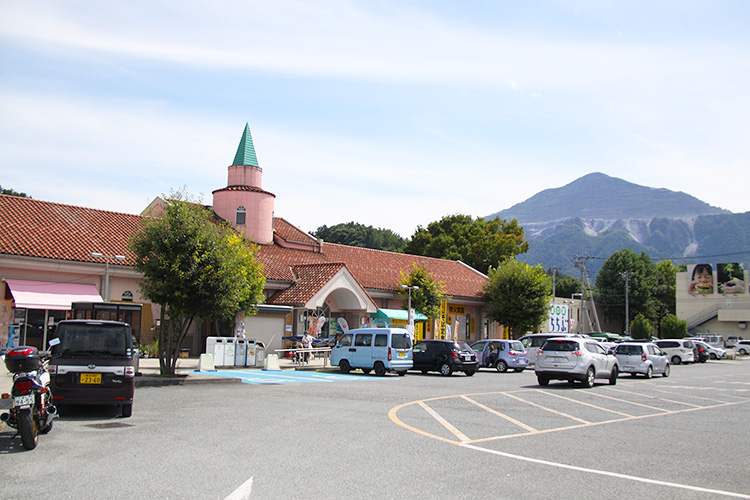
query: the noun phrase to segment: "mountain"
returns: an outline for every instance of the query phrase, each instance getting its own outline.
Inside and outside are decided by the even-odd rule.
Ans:
[[[638,252],[644,251],[655,260],[670,258],[677,264],[684,262],[748,262],[750,258],[750,213],[736,214],[710,205],[685,193],[642,186],[600,173],[593,173],[584,176],[562,187],[542,191],[523,202],[491,215],[486,218],[518,219],[530,243],[530,250],[518,259],[533,264],[541,264],[545,268],[556,267],[566,274],[579,274],[573,265],[576,255],[588,255],[595,258],[588,263],[590,273],[595,273],[607,257],[616,251],[625,248]]]

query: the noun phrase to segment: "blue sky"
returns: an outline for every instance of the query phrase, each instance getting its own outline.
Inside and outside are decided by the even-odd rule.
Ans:
[[[451,214],[488,215],[523,201],[544,189],[563,186],[588,173],[600,172],[642,185],[686,192],[708,203],[735,212],[749,212],[750,162],[750,3],[742,1],[485,1],[203,0],[52,1],[0,0],[0,184],[38,199],[139,214],[154,197],[180,187],[211,204],[211,191],[226,186],[228,170],[246,122],[250,125],[263,176],[263,188],[275,194],[275,213],[304,230],[351,221],[391,229],[408,238],[419,227]]]

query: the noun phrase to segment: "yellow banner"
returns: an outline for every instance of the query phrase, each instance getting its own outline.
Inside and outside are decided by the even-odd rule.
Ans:
[[[466,314],[465,313],[465,306],[463,305],[449,305],[448,308],[449,314],[462,315]]]

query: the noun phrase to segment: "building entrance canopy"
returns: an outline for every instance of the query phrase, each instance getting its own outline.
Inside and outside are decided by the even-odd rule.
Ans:
[[[371,319],[376,320],[388,320],[395,324],[407,324],[408,320],[408,313],[406,310],[394,309],[384,309],[380,308],[377,312],[370,315]],[[429,317],[415,310],[414,321],[426,321]]]
[[[5,280],[10,290],[14,300],[15,308],[57,310],[70,310],[73,302],[104,302],[93,284],[67,283],[13,279],[9,278]]]

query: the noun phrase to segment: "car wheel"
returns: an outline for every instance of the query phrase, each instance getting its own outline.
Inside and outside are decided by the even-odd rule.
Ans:
[[[132,416],[132,403],[130,404],[126,404],[122,405],[122,417],[124,418],[128,418]]]
[[[595,371],[593,367],[589,367],[586,373],[586,378],[582,381],[583,387],[589,388],[593,387],[595,379]]]
[[[681,359],[680,357],[676,355],[671,358],[671,363],[675,365],[679,365],[681,363]]]
[[[548,386],[549,382],[549,379],[541,375],[537,375],[538,383],[541,386]]]
[[[741,349],[739,349],[738,353],[742,355],[747,355],[747,351],[743,348]]]
[[[648,366],[647,370],[645,374],[645,377],[648,379],[652,378],[653,373],[653,369],[652,366]]]
[[[367,375],[368,374],[371,372],[371,369],[367,368],[363,368],[361,369],[363,373]]]
[[[340,372],[347,374],[350,372],[351,368],[350,363],[346,360],[344,359],[340,361],[339,369],[340,367]]]
[[[712,360],[716,360],[718,359],[716,355],[714,353],[710,353],[709,356],[710,359]]]
[[[385,375],[386,374],[386,370],[384,365],[380,362],[377,362],[374,367],[374,371],[376,376],[381,377]]]
[[[452,375],[453,370],[451,366],[447,363],[445,363],[440,366],[440,371],[441,375],[446,376],[448,376]]]
[[[503,373],[507,371],[507,363],[503,360],[498,360],[495,365],[496,370],[501,373]]]
[[[664,371],[662,375],[664,376],[662,377],[668,377],[670,374],[670,366],[668,363],[665,367]]]
[[[467,370],[466,372],[465,370],[465,375],[468,376],[473,376],[476,372],[476,370]]]
[[[618,367],[615,365],[612,370],[611,375],[610,373],[609,384],[612,385],[616,385],[618,376]]]

